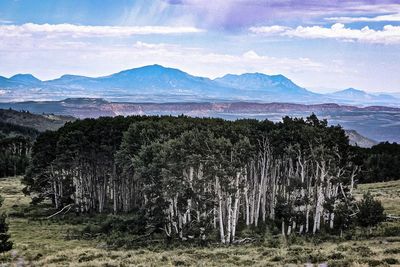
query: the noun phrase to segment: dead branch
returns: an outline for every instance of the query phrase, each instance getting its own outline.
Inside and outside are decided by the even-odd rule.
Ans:
[[[64,212],[65,215],[69,210],[70,210],[73,205],[74,204],[70,204],[64,207],[59,211],[47,217],[46,219],[49,219],[55,216],[56,216],[61,213]],[[63,211],[68,210],[65,212]]]

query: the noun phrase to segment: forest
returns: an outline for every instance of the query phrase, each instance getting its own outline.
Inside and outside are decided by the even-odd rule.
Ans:
[[[74,211],[78,214],[131,214],[135,219],[136,231],[146,236],[161,235],[167,239],[206,241],[217,240],[224,244],[241,242],[245,235],[245,229],[264,229],[267,225],[275,227],[284,235],[299,234],[316,234],[320,232],[342,233],[360,212],[360,205],[352,195],[359,176],[365,171],[366,152],[350,146],[344,131],[340,126],[328,126],[327,120],[320,120],[314,115],[304,119],[286,117],[280,122],[249,120],[226,121],[221,119],[160,116],[147,117],[140,116],[88,119],[67,123],[57,131],[47,131],[38,136],[32,148],[31,163],[23,180],[25,187],[24,192],[32,196],[34,205],[48,199],[59,212]]]
[[[39,135],[38,131],[32,128],[22,126],[10,123],[0,121],[0,177],[14,176],[19,175],[23,175],[29,163],[30,155],[30,151],[34,142],[35,138]]]

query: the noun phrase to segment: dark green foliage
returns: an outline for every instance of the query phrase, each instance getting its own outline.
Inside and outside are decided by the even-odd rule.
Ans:
[[[386,258],[382,260],[384,261],[382,262],[384,262],[391,265],[395,265],[400,263],[400,261],[394,258]]]
[[[360,166],[362,166],[362,172],[359,176],[359,180],[361,183],[376,182],[380,182],[400,179],[400,144],[384,142],[374,146],[371,148],[364,148],[354,147],[352,148],[354,157],[354,161]]]
[[[365,194],[364,193],[363,199],[358,203],[359,211],[357,215],[357,220],[359,225],[365,227],[373,227],[377,225],[381,222],[385,220],[386,217],[384,213],[384,209],[380,201],[374,199],[372,195],[369,193]]]
[[[398,225],[388,225],[384,227],[383,231],[383,235],[388,237],[393,236],[400,236],[400,226]]]
[[[10,241],[9,242],[10,235],[6,232],[8,232],[8,225],[6,221],[6,217],[5,213],[1,213],[0,216],[0,253],[3,252],[11,250],[12,248],[13,243]],[[2,205],[4,200],[0,195],[0,208]]]
[[[355,210],[355,208],[351,208],[348,204],[344,203],[339,203],[336,208],[335,211],[335,222],[334,222],[337,227],[338,231],[339,229],[342,236],[343,231],[348,229],[352,226],[354,222],[353,216],[353,210]]]
[[[33,141],[37,136],[40,133],[35,129],[4,122],[0,121],[0,177],[14,176],[24,174],[29,162],[29,156]]]
[[[180,117],[121,117],[78,120],[67,124],[55,132],[42,132],[33,146],[31,165],[24,179],[25,191],[33,196],[36,204],[49,197],[57,210],[69,205],[77,213],[101,213],[105,214],[132,213],[133,219],[109,218],[100,224],[89,225],[85,231],[90,235],[110,235],[122,243],[136,243],[138,235],[161,236],[169,240],[179,239],[186,241],[206,242],[225,235],[218,232],[229,223],[236,230],[235,235],[243,230],[243,238],[252,226],[252,238],[262,236],[268,227],[280,230],[283,234],[313,232],[312,225],[318,225],[314,232],[322,232],[328,229],[344,231],[352,225],[351,215],[354,211],[354,200],[349,192],[354,168],[348,139],[340,126],[328,126],[327,122],[313,115],[305,119],[284,117],[282,122],[274,123],[267,121],[248,120],[226,121],[221,119]],[[257,216],[252,223],[246,222],[246,211],[244,205],[246,191],[249,204],[251,193],[256,204],[257,197],[264,207],[263,216]],[[318,210],[335,215],[327,219],[315,210],[315,206],[321,194],[327,194]],[[267,179],[276,189],[273,197]],[[234,226],[231,214],[239,214]],[[306,206],[309,227],[305,230]],[[265,174],[266,179],[263,186],[259,178]],[[234,237],[228,237],[227,243],[235,242]],[[261,190],[266,194],[261,201]],[[124,236],[123,232],[130,232],[130,236]],[[226,224],[219,227],[217,221]],[[314,217],[322,219],[314,222]],[[216,216],[221,213],[221,219]]]
[[[128,216],[118,216],[112,215],[97,221],[94,223],[88,223],[82,231],[83,235],[84,234],[92,235],[103,234],[109,235],[113,232],[119,232],[124,233],[127,235],[138,235],[142,234],[146,232],[145,225],[146,227],[146,222],[143,216],[134,214]]]
[[[28,138],[21,136],[16,136],[14,137],[0,139],[0,177],[14,176],[24,174],[29,162],[29,156],[32,145],[32,141]]]
[[[0,121],[0,133],[1,133],[5,136],[20,136],[31,137],[29,138],[34,139],[39,135],[39,131],[33,128],[27,127],[22,126],[6,122]]]
[[[32,114],[27,111],[17,111],[0,109],[0,177],[12,176],[25,174],[25,172],[29,164],[31,147],[34,141],[41,131],[44,131],[50,129],[55,130],[62,126],[67,121],[75,120],[71,117],[55,116]]]

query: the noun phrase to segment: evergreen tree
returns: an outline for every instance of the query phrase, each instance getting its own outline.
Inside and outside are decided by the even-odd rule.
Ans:
[[[8,225],[6,221],[6,217],[7,218],[5,213],[1,213],[0,216],[0,253],[3,252],[5,252],[11,250],[12,248],[13,243],[10,241],[9,242],[10,235],[6,232],[8,232]],[[4,200],[0,195],[0,208],[2,205]]]
[[[384,221],[386,217],[384,213],[384,209],[380,201],[374,199],[372,195],[371,195],[369,191],[368,193],[364,194],[363,199],[360,200],[358,204],[359,209],[359,213],[357,215],[357,219],[360,226],[365,227],[369,229],[379,224],[379,223]]]

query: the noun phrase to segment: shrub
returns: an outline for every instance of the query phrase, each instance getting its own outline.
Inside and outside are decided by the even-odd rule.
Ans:
[[[399,264],[399,260],[398,260],[394,258],[386,258],[382,260],[388,264],[392,265],[397,264]]]
[[[348,260],[330,260],[329,262],[328,260],[327,266],[332,267],[348,267],[352,265],[352,262]]]
[[[372,195],[368,192],[367,194],[364,194],[363,198],[358,204],[359,209],[359,213],[357,215],[357,221],[360,226],[369,228],[377,225],[381,222],[385,220],[386,217],[384,213],[384,209],[380,201],[374,199]]]
[[[357,247],[353,247],[352,250],[358,255],[362,257],[368,257],[375,254],[369,247],[365,246],[359,246]]]
[[[400,236],[400,225],[393,225],[391,226],[385,226],[384,230],[383,231],[383,235],[387,237],[392,236]]]
[[[400,254],[400,247],[396,248],[392,248],[384,250],[384,253],[387,254]]]

